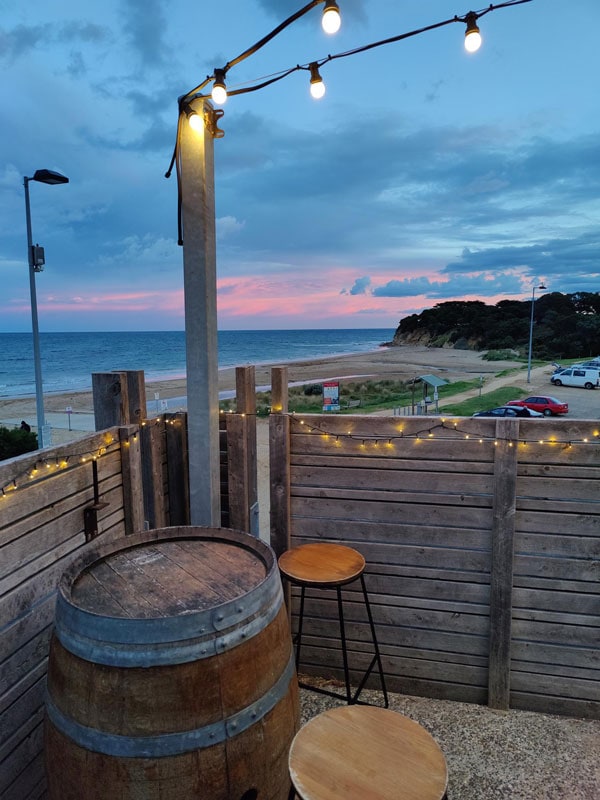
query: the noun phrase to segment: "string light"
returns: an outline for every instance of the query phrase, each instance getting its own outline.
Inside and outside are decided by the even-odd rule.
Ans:
[[[225,69],[214,69],[214,81],[211,96],[214,102],[219,105],[222,105],[226,102],[228,95],[225,82]]]
[[[325,94],[326,88],[318,69],[318,64],[314,62],[309,65],[310,73],[310,90],[311,96],[315,99],[321,99]]]
[[[438,441],[467,441],[479,444],[489,443],[496,447],[503,443],[510,447],[521,446],[525,447],[529,444],[529,440],[523,439],[499,438],[494,435],[487,436],[481,434],[474,438],[471,433],[461,430],[457,421],[448,422],[444,419],[439,420],[424,428],[413,433],[407,433],[402,428],[398,428],[396,434],[390,434],[367,436],[355,433],[351,429],[344,433],[325,429],[321,423],[313,425],[293,412],[287,415],[296,423],[312,433],[319,435],[324,442],[333,437],[335,444],[339,446],[340,440],[344,439],[358,442],[361,449],[370,444],[374,449],[379,447],[382,442],[388,447],[393,449],[395,440],[406,439],[412,439],[416,443],[434,440]],[[598,444],[600,439],[600,431],[593,431],[593,438],[597,441],[591,442],[590,437],[583,437],[578,440],[540,439],[537,443],[543,446],[553,446],[559,444],[571,447],[575,444],[583,445]],[[450,435],[440,435],[446,430]]]
[[[329,35],[337,33],[341,25],[341,17],[338,5],[335,0],[326,0],[325,6],[322,17],[322,29]]]
[[[477,14],[474,12],[469,12],[466,16],[465,20],[467,27],[465,34],[465,40],[464,45],[467,52],[472,53],[476,52],[481,47],[482,39],[479,28],[477,24]]]

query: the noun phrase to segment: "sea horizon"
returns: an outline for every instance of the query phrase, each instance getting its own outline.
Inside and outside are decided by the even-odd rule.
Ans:
[[[186,378],[185,331],[180,331],[40,332],[40,344],[43,390],[46,395],[91,390],[93,372],[105,372],[119,370],[144,370],[146,382]],[[298,329],[218,331],[218,370],[239,366],[290,363],[375,351],[393,338],[396,328],[344,328],[340,329]],[[35,396],[35,386],[32,333],[0,333],[0,347],[3,355],[0,364],[0,399]]]

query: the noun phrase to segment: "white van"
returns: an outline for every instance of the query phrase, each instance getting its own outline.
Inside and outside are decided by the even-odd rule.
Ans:
[[[600,386],[599,370],[595,369],[574,366],[555,372],[551,377],[551,383],[556,386],[566,386],[583,387],[587,389],[593,389]]]

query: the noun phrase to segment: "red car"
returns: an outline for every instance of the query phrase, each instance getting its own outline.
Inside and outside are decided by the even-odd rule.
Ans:
[[[505,405],[523,406],[540,412],[547,416],[564,414],[568,413],[568,404],[560,401],[554,397],[548,396],[531,396],[524,399],[510,401]]]

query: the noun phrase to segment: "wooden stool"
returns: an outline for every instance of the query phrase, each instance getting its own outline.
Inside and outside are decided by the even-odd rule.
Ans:
[[[443,753],[431,735],[417,723],[397,712],[376,707],[341,706],[324,712],[310,720],[294,737],[289,754],[289,765],[292,788],[289,796],[290,800],[296,795],[305,800],[417,800],[442,800],[447,797],[447,767]]]
[[[384,697],[384,706],[388,708],[388,699],[380,653],[364,578],[365,560],[361,554],[352,548],[340,544],[319,542],[302,545],[285,552],[279,557],[279,567],[282,575],[292,584],[301,588],[298,628],[296,639],[296,669],[299,669],[303,624],[305,593],[307,589],[336,589],[346,692],[343,696],[338,692],[300,682],[299,686],[324,694],[345,699],[350,704],[360,703],[359,696],[376,664],[377,663]],[[354,695],[351,691],[341,587],[360,578],[375,653]]]

